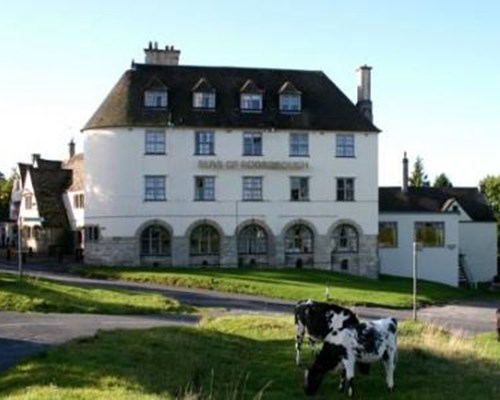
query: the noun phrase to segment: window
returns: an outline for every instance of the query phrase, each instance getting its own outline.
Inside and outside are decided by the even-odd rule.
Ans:
[[[31,210],[33,207],[33,196],[31,194],[27,194],[24,196],[25,200],[25,209],[27,210]]]
[[[148,227],[142,232],[141,237],[141,256],[170,256],[171,242],[170,235],[167,229],[159,225],[153,225]]]
[[[215,177],[211,176],[196,176],[195,179],[195,201],[211,201],[215,200]]]
[[[238,254],[267,254],[267,237],[266,233],[263,228],[257,225],[253,224],[246,227],[242,229],[238,236]]]
[[[160,108],[162,109],[167,108],[168,96],[168,92],[165,90],[146,90],[144,96],[144,106],[148,108]]]
[[[160,154],[166,154],[166,134],[164,130],[158,130],[152,129],[150,130],[146,130],[145,135],[145,153],[149,155]]]
[[[308,133],[291,133],[289,139],[289,143],[290,147],[289,150],[290,156],[309,156],[308,137]]]
[[[193,95],[193,108],[198,109],[210,110],[214,110],[215,108],[215,93],[211,92],[194,92]]]
[[[83,209],[84,207],[84,194],[82,193],[78,194],[75,194],[73,197],[73,202],[74,208],[79,209]]]
[[[345,252],[354,253],[358,252],[358,235],[357,231],[353,226],[346,224],[342,224],[335,229],[333,233],[333,248],[334,252]]]
[[[166,177],[162,175],[150,175],[145,177],[145,201],[166,201]]]
[[[95,242],[99,240],[100,235],[100,231],[99,226],[95,225],[87,225],[89,226],[85,226],[85,240],[88,242]]]
[[[250,94],[242,93],[240,99],[240,107],[242,111],[259,112],[262,110],[262,95],[260,94]]]
[[[396,248],[398,245],[397,222],[379,222],[379,235],[378,237],[379,247],[384,248]]]
[[[251,176],[253,177],[243,177],[243,200],[248,201],[257,201],[262,200],[262,177],[257,177]]]
[[[190,242],[190,255],[218,255],[220,250],[220,237],[216,229],[209,225],[204,224],[199,226],[194,229],[191,235]]]
[[[444,237],[444,222],[415,222],[415,241],[422,244],[425,247],[443,247],[445,242]]]
[[[290,201],[305,201],[309,200],[309,177],[290,177]]]
[[[313,247],[313,234],[311,230],[307,226],[303,225],[295,225],[288,229],[285,235],[285,253],[312,253]]]
[[[354,191],[354,178],[337,178],[337,201],[353,201],[355,200]]]
[[[300,112],[301,110],[301,98],[300,94],[281,94],[280,97],[280,111],[285,113],[289,113]]]
[[[354,135],[350,134],[336,134],[336,157],[351,157],[351,158],[355,156],[354,141]]]
[[[246,132],[243,135],[243,155],[248,156],[262,156],[262,133]]]
[[[195,133],[195,155],[215,155],[214,149],[215,143],[215,139],[214,132],[210,131],[201,131]]]

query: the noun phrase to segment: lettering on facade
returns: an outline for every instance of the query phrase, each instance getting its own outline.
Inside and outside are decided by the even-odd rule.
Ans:
[[[198,168],[203,169],[261,169],[284,170],[295,170],[308,169],[309,167],[308,162],[300,161],[240,161],[230,160],[226,161],[216,160],[198,160]]]

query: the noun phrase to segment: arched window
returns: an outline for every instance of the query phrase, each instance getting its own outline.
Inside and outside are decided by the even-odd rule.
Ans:
[[[169,256],[171,251],[171,239],[168,230],[163,227],[159,225],[151,225],[144,230],[141,235],[141,256]]]
[[[215,228],[209,225],[201,225],[195,228],[192,232],[190,240],[190,251],[191,255],[218,255],[220,251],[220,238],[219,234]]]
[[[357,230],[351,225],[344,224],[338,226],[333,233],[333,247],[335,252],[344,252],[357,253],[359,245],[358,234]]]
[[[311,229],[304,225],[295,225],[288,229],[285,235],[285,249],[286,253],[312,253],[313,249],[313,233]]]
[[[267,254],[267,235],[264,229],[257,225],[253,224],[245,227],[241,231],[238,236],[238,254]]]

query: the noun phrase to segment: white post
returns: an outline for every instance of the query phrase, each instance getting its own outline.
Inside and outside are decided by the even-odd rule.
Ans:
[[[417,319],[417,256],[418,246],[417,242],[413,242],[413,320],[416,321]]]
[[[18,218],[18,275],[20,280],[22,277],[22,239],[21,234],[22,236],[22,218],[20,215]]]

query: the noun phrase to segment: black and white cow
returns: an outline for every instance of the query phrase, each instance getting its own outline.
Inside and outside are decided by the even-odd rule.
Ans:
[[[314,351],[316,343],[323,342],[326,336],[346,327],[358,325],[359,321],[356,315],[349,309],[334,304],[314,301],[309,299],[300,301],[296,304],[294,314],[295,318],[296,336],[295,344],[296,354],[296,364],[300,366],[300,352],[303,341],[304,335],[308,333],[309,342]]]
[[[372,363],[382,359],[385,368],[387,388],[392,391],[394,387],[394,375],[397,352],[397,321],[391,317],[379,320],[361,323],[354,327],[349,327],[339,330],[336,334],[329,335],[325,338],[323,348],[317,356],[313,365],[305,371],[304,382],[304,390],[307,395],[313,395],[318,389],[326,373],[331,370],[340,369],[342,374],[339,390],[343,391],[347,382],[348,395],[353,396],[354,367],[356,363]]]

